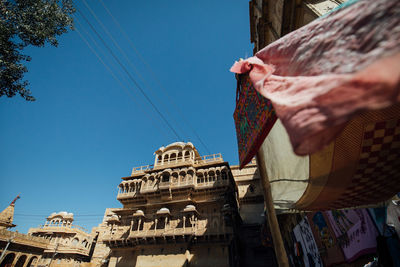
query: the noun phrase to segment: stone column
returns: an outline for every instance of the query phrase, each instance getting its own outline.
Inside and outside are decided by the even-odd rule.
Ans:
[[[19,252],[17,253],[16,254],[13,261],[11,265],[11,267],[14,267],[17,262],[19,258],[19,257],[23,254]]]
[[[142,223],[142,219],[140,216],[139,220],[137,232],[139,233],[140,229],[141,221]]]

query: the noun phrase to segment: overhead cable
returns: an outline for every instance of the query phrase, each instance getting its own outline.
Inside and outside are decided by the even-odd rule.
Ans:
[[[113,71],[105,62],[102,58],[89,43],[87,40],[79,30],[77,27],[75,29],[78,34],[92,52],[98,59],[112,76],[118,83],[127,93],[132,100],[133,100],[136,105],[141,106],[140,102],[136,100],[136,99],[132,94],[128,87],[123,84],[122,82],[116,75]],[[86,34],[91,40],[99,50],[100,50],[98,45],[95,40],[91,38],[91,37],[88,33],[84,28],[83,26],[75,16],[75,21],[77,21],[80,27],[84,30]],[[146,109],[142,107],[142,111],[143,110],[145,115],[148,119],[149,121],[154,122],[154,121],[150,116],[145,110]],[[158,124],[154,123],[154,125],[161,126]]]
[[[98,17],[91,7],[89,5],[86,0],[83,0],[83,2],[86,7],[94,18],[104,31],[106,34],[108,36],[115,46],[125,59],[133,70],[133,71],[138,77],[140,81],[142,81],[147,88],[152,90],[151,86],[149,85],[136,67],[129,58],[128,56],[115,39],[107,28]],[[175,125],[176,126],[180,128],[181,132],[185,132],[179,127],[179,123],[173,119],[175,118],[171,115],[171,114],[168,109],[165,109],[166,112],[170,117]],[[157,97],[157,94],[153,93],[154,96]]]
[[[108,51],[124,71],[133,83],[134,83],[136,87],[151,105],[153,108],[167,125],[174,134],[178,139],[178,140],[182,140],[178,133],[176,131],[165,117],[141,87],[122,63],[112,50],[97,31],[84,14],[76,7],[76,9],[95,34],[100,40],[101,41]]]
[[[100,0],[100,4],[101,3],[103,7],[112,19],[114,23],[125,38],[138,57],[141,61],[146,67],[151,75],[158,85],[163,91],[165,95],[169,98],[169,101],[173,104],[172,106],[176,108],[184,121],[186,123],[208,153],[208,154],[212,154],[208,148],[202,140],[195,129],[193,128],[189,122],[185,117],[183,112],[179,109],[179,105],[176,105],[174,101],[167,92],[165,88],[162,85],[159,79],[145,59],[142,56],[136,47],[123,29],[120,24],[110,11],[106,6],[102,0]],[[115,43],[117,47],[119,47],[116,43],[117,42],[113,42]],[[88,6],[85,0],[84,1],[87,6]],[[101,21],[98,23],[102,25]],[[91,10],[89,6],[89,10]],[[123,52],[121,51],[124,54]]]

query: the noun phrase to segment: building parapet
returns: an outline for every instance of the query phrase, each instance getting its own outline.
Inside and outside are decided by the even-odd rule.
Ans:
[[[80,231],[86,233],[84,234],[88,234],[88,230],[78,225],[74,225],[72,224],[63,226],[57,225],[51,225],[43,224],[45,225],[40,225],[36,228],[32,228],[31,227],[30,232],[64,232],[68,233],[71,232],[75,232]]]
[[[174,183],[170,181],[168,182],[160,182],[157,186],[151,187],[147,187],[145,186],[141,188],[140,187],[140,191],[127,191],[129,192],[119,190],[117,197],[117,200],[122,200],[134,198],[137,198],[144,195],[149,193],[153,193],[162,190],[170,190],[188,188],[193,188],[196,190],[201,190],[215,188],[224,187],[229,186],[230,182],[228,179],[223,179],[216,176],[216,180],[212,181],[202,181],[204,180],[197,181],[197,179],[187,180],[181,183],[181,182]]]
[[[160,161],[162,160],[157,161],[157,165],[155,167],[153,164],[149,165],[145,165],[137,167],[134,167],[132,170],[131,176],[133,176],[157,169],[162,169],[167,167],[171,167],[188,164],[190,165],[194,165],[201,166],[207,164],[219,162],[223,162],[223,159],[221,153],[218,153],[214,154],[197,157],[195,159],[187,158],[183,156],[181,157],[177,157],[171,160],[167,161]]]
[[[12,232],[1,228],[0,233],[0,240],[5,241],[13,240],[12,241],[12,243],[22,244],[24,245],[38,247],[45,249],[50,243],[49,241],[45,239],[40,237],[36,237],[28,234],[24,234],[16,232]]]
[[[60,254],[79,254],[85,256],[89,256],[90,248],[90,246],[86,247],[77,247],[79,246],[74,247],[62,245],[59,245],[58,243],[56,244],[50,244],[44,252],[47,253],[52,253],[56,252]]]

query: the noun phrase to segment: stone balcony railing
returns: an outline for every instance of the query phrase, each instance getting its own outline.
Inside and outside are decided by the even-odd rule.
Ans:
[[[208,164],[216,162],[223,162],[223,159],[221,153],[217,153],[215,154],[207,155],[199,157],[194,159],[182,157],[178,157],[172,160],[166,162],[158,161],[156,165],[150,164],[152,165],[146,165],[137,167],[133,167],[131,175],[133,176],[136,175],[150,171],[154,169],[170,168],[176,166],[182,165],[184,163],[201,166],[201,165]]]
[[[190,235],[199,236],[216,234],[214,235],[223,234],[229,234],[233,232],[232,227],[226,226],[223,228],[214,228],[196,227],[174,228],[160,229],[136,230],[130,231],[129,236],[118,234],[108,234],[103,236],[103,241],[109,241],[129,239],[133,239],[152,238],[156,237],[177,236]]]
[[[53,252],[69,254],[79,254],[81,255],[88,256],[90,251],[90,246],[86,247],[82,247],[81,245],[77,244],[76,246],[72,245],[69,246],[61,245],[57,243],[53,243],[49,245],[45,251],[46,252]]]
[[[28,234],[24,234],[16,232],[12,232],[7,230],[2,229],[1,231],[0,229],[0,240],[3,241],[7,241],[7,243],[10,239],[12,243],[20,244],[25,245],[39,247],[44,249],[47,248],[50,243],[49,240],[40,237],[36,237]]]
[[[117,200],[122,200],[127,199],[136,198],[145,194],[156,192],[160,190],[174,189],[191,187],[195,189],[206,189],[216,187],[220,187],[229,186],[229,181],[227,178],[226,180],[218,179],[214,181],[202,182],[197,183],[197,177],[190,180],[186,180],[183,182],[177,182],[175,183],[171,181],[167,182],[161,182],[157,185],[152,187],[141,187],[139,192],[136,191],[132,192],[119,192],[117,196]]]
[[[39,225],[39,227],[30,229],[30,232],[41,232],[45,231],[52,232],[65,232],[67,233],[79,231],[86,233],[88,233],[88,230],[80,226],[76,225],[50,225],[46,224],[44,225]]]

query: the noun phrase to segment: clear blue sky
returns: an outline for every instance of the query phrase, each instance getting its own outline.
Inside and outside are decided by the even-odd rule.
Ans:
[[[16,230],[23,232],[44,222],[46,216],[53,212],[64,211],[73,212],[77,224],[89,229],[99,224],[106,208],[123,206],[116,200],[117,188],[121,177],[130,175],[132,167],[154,163],[153,153],[161,146],[177,141],[191,141],[199,150],[202,155],[208,154],[184,119],[188,121],[205,143],[211,153],[222,153],[225,160],[234,165],[238,163],[236,136],[232,114],[234,110],[236,83],[234,75],[228,71],[234,60],[252,55],[252,47],[250,43],[248,1],[243,0],[205,1],[117,1],[103,0],[150,67],[151,71],[144,65],[98,1],[87,0],[91,8],[113,35],[117,42],[143,77],[144,83],[92,16],[82,1],[76,1],[77,6],[88,18],[135,78],[182,138],[178,139],[134,86],[102,45],[100,50],[96,50],[124,84],[129,84],[130,95],[116,81],[83,41],[76,32],[70,32],[59,38],[59,47],[30,48],[25,50],[33,59],[28,65],[29,71],[25,77],[30,83],[30,89],[37,100],[29,104],[20,97],[0,98],[0,209],[4,209],[17,194],[21,192],[21,199],[16,202],[14,223],[18,225]],[[76,16],[83,26],[76,24],[79,31],[94,45],[88,34],[101,44],[77,11]]]

